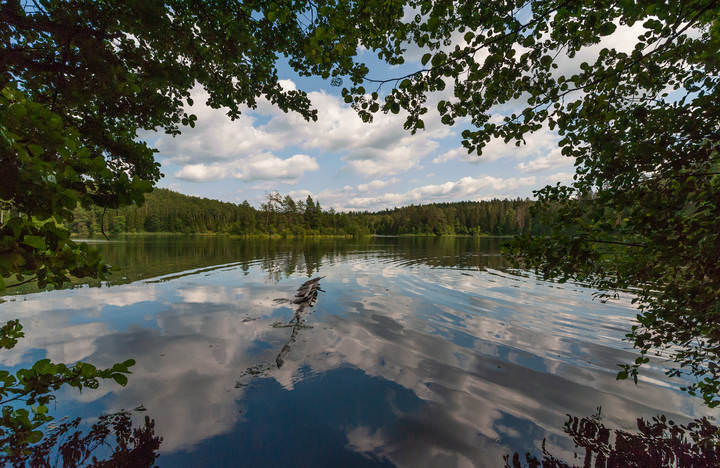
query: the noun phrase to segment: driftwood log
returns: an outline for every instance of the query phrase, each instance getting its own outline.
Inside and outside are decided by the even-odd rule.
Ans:
[[[291,303],[298,305],[296,310],[288,325],[292,325],[292,330],[288,341],[283,347],[277,356],[275,361],[278,368],[282,367],[284,363],[284,358],[290,350],[291,344],[295,342],[298,332],[303,326],[305,316],[309,308],[315,306],[320,288],[320,280],[325,277],[317,277],[307,281],[301,285]]]

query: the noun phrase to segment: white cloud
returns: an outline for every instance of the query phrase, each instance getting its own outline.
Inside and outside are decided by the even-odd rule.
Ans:
[[[297,90],[297,88],[295,84],[292,80],[278,80],[278,82],[283,89],[283,90],[288,91],[293,91]]]
[[[270,154],[260,154],[254,156],[242,164],[235,176],[236,178],[247,181],[260,180],[297,179],[303,175],[306,171],[313,171],[318,170],[319,166],[315,158],[302,154],[296,154],[286,159],[282,159]]]
[[[230,121],[222,109],[211,109],[205,103],[208,95],[198,87],[192,94],[195,104],[187,109],[198,116],[196,128],[183,128],[183,135],[176,137],[161,135],[155,143],[160,151],[160,158],[176,167],[175,176],[182,180],[204,182],[230,178],[246,181],[286,182],[299,180],[306,172],[321,169],[317,155],[326,154],[340,158],[351,172],[378,179],[420,168],[423,159],[429,157],[436,164],[458,161],[480,164],[507,158],[517,159],[516,168],[527,173],[568,169],[572,161],[563,159],[557,151],[558,136],[547,128],[528,135],[525,144],[518,146],[495,138],[485,147],[482,156],[470,155],[460,146],[438,154],[442,140],[455,136],[453,129],[441,124],[434,105],[440,98],[452,100],[452,83],[448,83],[445,92],[428,95],[429,113],[425,115],[425,130],[413,135],[403,129],[405,115],[377,114],[372,124],[364,124],[352,109],[337,96],[323,91],[313,91],[307,94],[318,113],[318,122],[308,122],[296,113],[286,113],[264,100],[259,100],[257,109],[247,109],[236,121]],[[558,57],[559,72],[570,72],[583,61],[592,61],[602,47],[632,48],[642,28],[637,25],[632,28],[620,26],[614,34],[603,39],[601,44],[583,49],[575,58]],[[498,107],[491,121],[499,123],[503,114],[509,114],[525,104],[525,97]],[[349,180],[342,182],[362,193],[383,189],[374,182],[360,183]],[[286,90],[298,89],[293,80],[280,80],[281,87]],[[352,195],[352,189],[344,189],[345,200],[337,196],[337,208]],[[405,58],[419,58],[419,50],[409,50]],[[464,45],[462,36],[454,35],[451,43]]]
[[[360,192],[366,192],[380,189],[392,184],[396,183],[400,180],[396,178],[392,178],[387,180],[381,180],[377,179],[370,182],[363,184],[359,184],[356,189]]]
[[[526,135],[524,144],[517,145],[513,142],[505,143],[502,139],[496,138],[490,141],[482,150],[482,155],[472,154],[468,154],[466,149],[462,147],[454,148],[434,158],[432,162],[436,164],[445,163],[452,160],[459,160],[476,164],[495,161],[505,157],[511,157],[517,159],[526,159],[532,157],[540,158],[553,152],[558,149],[557,144],[559,138],[554,132],[550,131],[546,126],[536,132]]]
[[[556,148],[545,156],[542,156],[526,162],[522,162],[517,165],[517,168],[524,172],[537,172],[568,165],[573,163],[574,159],[569,158],[563,155],[560,148]]]
[[[176,164],[187,165],[211,164],[222,161],[233,161],[253,153],[270,150],[278,150],[284,147],[283,142],[276,139],[270,134],[260,129],[256,118],[247,112],[234,121],[230,120],[222,109],[213,109],[205,104],[208,96],[204,90],[196,88],[191,94],[194,102],[193,106],[186,107],[186,111],[193,113],[198,116],[195,128],[184,127],[182,135],[175,137],[163,134],[156,142],[156,146],[160,152],[161,157],[169,160]]]
[[[546,126],[538,131],[525,136],[525,143],[518,146],[514,143],[506,143],[501,139],[496,138],[492,140],[483,148],[481,157],[476,158],[477,162],[490,161],[494,161],[506,156],[511,156],[517,159],[523,159],[534,156],[546,154],[556,149],[559,138],[554,132],[550,131]]]
[[[305,172],[318,170],[319,166],[315,158],[302,154],[297,154],[285,159],[280,158],[269,153],[260,153],[241,160],[223,163],[205,164],[192,164],[184,166],[173,175],[180,179],[195,182],[205,182],[219,180],[231,177],[245,181],[272,180],[295,180],[301,177]]]
[[[308,190],[302,189],[300,190],[293,190],[288,193],[288,195],[294,199],[298,200],[300,199],[304,200],[308,195],[312,196],[312,192]]]
[[[501,178],[490,176],[483,176],[478,178],[464,177],[455,181],[449,181],[442,184],[434,184],[417,187],[403,193],[387,193],[373,197],[357,197],[350,199],[347,203],[349,207],[356,209],[374,209],[384,207],[398,206],[404,204],[416,202],[429,202],[436,201],[478,199],[485,198],[489,195],[482,192],[489,190],[512,190],[523,187],[535,185],[536,181],[534,176],[518,178]]]
[[[335,153],[355,172],[366,175],[395,174],[417,167],[420,160],[437,149],[439,140],[452,134],[451,130],[439,122],[439,117],[433,113],[425,119],[426,130],[413,135],[403,128],[405,115],[377,114],[373,123],[362,123],[353,109],[336,96],[320,91],[307,93],[318,113],[318,122],[307,122],[297,113],[286,113],[262,99],[256,109],[249,109],[234,121],[229,120],[223,109],[212,109],[206,105],[207,95],[202,89],[195,89],[192,94],[194,104],[187,109],[198,116],[195,128],[185,128],[182,135],[177,137],[161,135],[155,143],[162,159],[183,167],[177,172],[177,177],[187,180],[202,182],[228,177],[228,172],[241,165],[250,165],[251,171],[241,171],[241,180],[270,180],[296,177],[301,171],[294,173],[289,166],[278,172],[273,171],[279,164],[278,159],[272,159],[266,164],[259,162],[259,155],[289,151]],[[297,88],[291,80],[281,80],[281,86],[288,90]],[[292,164],[308,167],[316,167],[309,160],[301,161],[296,159]]]
[[[404,115],[376,114],[373,124],[365,124],[359,119],[354,110],[342,102],[338,97],[320,91],[308,93],[313,105],[318,111],[318,122],[306,122],[299,115],[272,110],[274,114],[270,121],[261,130],[274,135],[276,139],[309,150],[316,150],[338,153],[351,169],[358,173],[367,175],[392,174],[403,172],[417,166],[419,161],[439,146],[438,140],[451,135],[450,129],[439,122],[439,118],[433,115],[426,119],[426,130],[413,135],[403,129]]]
[[[455,148],[448,151],[433,159],[432,162],[436,164],[444,163],[451,160],[464,159],[468,159],[468,154],[466,149],[462,148]]]
[[[575,174],[570,172],[559,172],[547,176],[543,178],[545,183],[553,185],[558,182],[565,184],[571,183]]]
[[[608,36],[603,37],[598,44],[580,49],[574,57],[570,58],[565,54],[561,54],[555,62],[559,67],[555,71],[556,75],[564,74],[565,75],[576,73],[580,70],[580,64],[584,62],[591,63],[596,61],[602,48],[615,49],[621,52],[631,53],[638,41],[638,37],[646,31],[641,22],[637,22],[632,26],[622,25],[615,21],[617,27],[614,33]]]
[[[211,165],[199,164],[190,164],[185,166],[180,170],[174,174],[175,177],[183,180],[195,182],[204,182],[226,178],[227,173],[227,169],[221,165],[215,164]]]

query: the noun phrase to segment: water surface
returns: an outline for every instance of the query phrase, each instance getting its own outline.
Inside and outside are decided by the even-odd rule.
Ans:
[[[44,356],[63,363],[84,360],[103,367],[133,357],[137,362],[126,388],[105,381],[97,391],[61,390],[53,410],[57,416],[81,416],[91,421],[104,412],[140,407],[156,421],[156,433],[162,437],[159,466],[502,466],[505,453],[538,451],[543,441],[554,453],[572,460],[573,443],[562,430],[567,414],[582,417],[601,411],[605,425],[633,430],[636,419],[663,413],[680,422],[712,412],[679,390],[683,382],[667,380],[657,365],[646,369],[638,385],[614,380],[619,363],[631,362],[636,356],[623,337],[636,313],[627,297],[605,304],[593,299],[593,291],[577,285],[542,282],[528,274],[509,271],[498,250],[503,239],[390,238],[290,241],[236,240],[220,237],[151,236],[97,243],[108,262],[121,267],[106,285],[9,296],[0,306],[0,321],[21,318],[27,337],[0,358],[5,367],[26,366]],[[303,281],[320,275],[323,292],[291,342],[289,323],[297,308],[290,301]],[[286,344],[290,347],[279,368],[276,358]]]

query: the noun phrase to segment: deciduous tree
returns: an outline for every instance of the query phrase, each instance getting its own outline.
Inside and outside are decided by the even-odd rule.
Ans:
[[[488,142],[496,138],[521,144],[528,134],[548,128],[558,133],[563,155],[574,159],[576,174],[571,184],[546,187],[538,192],[537,212],[552,229],[550,236],[525,236],[512,243],[511,253],[518,262],[549,279],[582,281],[597,288],[605,298],[623,290],[631,290],[639,307],[638,322],[627,335],[642,355],[621,369],[618,378],[637,377],[638,369],[653,351],[678,363],[668,369],[668,375],[691,374],[690,393],[700,393],[710,405],[720,404],[720,218],[720,5],[716,0],[634,1],[513,0],[509,1],[455,2],[410,1],[415,14],[406,32],[408,40],[425,49],[421,68],[392,77],[365,78],[342,92],[366,121],[376,112],[407,112],[406,128],[414,132],[423,129],[429,95],[449,88],[453,93],[441,96],[436,106],[444,124],[462,126],[463,146],[481,155]],[[617,30],[643,29],[627,53],[603,42]],[[579,59],[588,47],[600,49],[591,58]],[[574,62],[577,67],[559,66]]]

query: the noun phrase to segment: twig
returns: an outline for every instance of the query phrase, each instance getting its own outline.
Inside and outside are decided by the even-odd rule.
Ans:
[[[594,239],[585,239],[591,242],[600,243],[611,244],[627,246],[634,247],[644,247],[648,246],[646,244],[638,243],[627,242],[615,241],[604,240]]]
[[[106,210],[107,207],[104,207],[103,212],[101,216],[101,232],[105,238],[106,240],[110,240],[106,233],[105,234],[104,225],[104,218]]]
[[[38,276],[34,276],[24,281],[20,282],[7,286],[6,285],[6,289],[8,289],[14,287],[21,286],[21,285],[29,283],[36,280]]]

